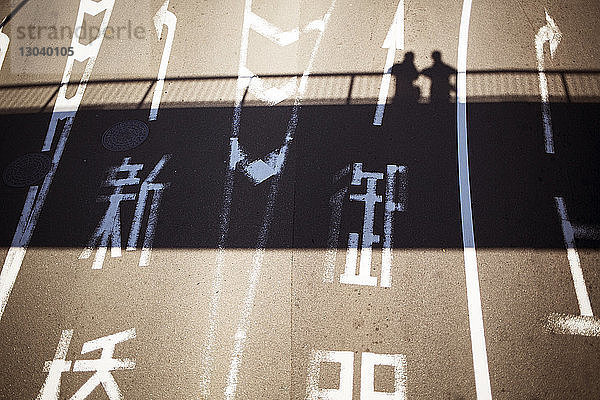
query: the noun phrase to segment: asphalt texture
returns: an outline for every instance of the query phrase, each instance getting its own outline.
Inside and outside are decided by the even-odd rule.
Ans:
[[[79,0],[2,2],[0,50],[7,53],[0,70],[0,199],[0,254],[4,261],[0,283],[5,308],[0,313],[0,399],[428,399],[469,400],[600,399],[600,321],[582,306],[581,288],[594,311],[600,304],[600,3],[592,1],[472,1],[466,67],[468,154],[471,199],[483,332],[477,331],[470,316],[463,240],[457,142],[457,77],[462,1],[404,0],[403,45],[396,50],[382,126],[373,124],[388,48],[382,48],[399,2],[344,0],[168,1],[165,14],[161,1],[81,0],[81,7],[102,7],[104,13],[86,14],[81,44],[90,43],[110,10],[110,19],[86,85],[86,57],[74,62],[70,77],[60,85],[69,55],[27,55],[27,48],[69,48],[80,5]],[[355,275],[370,250],[364,243],[369,231],[378,236],[365,269],[374,285],[346,283],[343,278],[352,260],[351,236],[359,237]],[[391,282],[385,283],[386,200],[403,206],[392,213]],[[170,51],[157,119],[148,120],[163,52]],[[546,79],[554,152],[546,152],[541,84]],[[485,336],[488,373],[474,367],[473,334]],[[551,28],[546,12],[560,35],[544,41],[542,54],[536,52],[536,36],[544,26]],[[54,109],[65,86],[67,98],[82,96],[76,109]],[[48,149],[43,147],[53,116],[70,116],[58,125]],[[389,166],[404,167],[390,193],[386,187]],[[132,249],[126,250],[138,214],[140,231]],[[360,162],[362,171],[382,175],[354,182]],[[380,197],[372,208],[359,198],[367,192]],[[556,318],[575,321],[571,330],[557,328]],[[244,59],[252,76],[248,87],[239,63]],[[116,340],[113,355],[107,342],[121,331],[130,335]],[[28,214],[28,192],[40,213]],[[475,390],[488,381],[492,397]],[[61,356],[61,336],[73,336]],[[573,282],[579,264],[585,284]],[[370,354],[380,355],[374,366],[367,361]],[[570,225],[575,239],[564,236]],[[2,49],[2,33],[10,40]],[[559,212],[563,203],[569,220]],[[243,152],[231,151],[236,142]]]

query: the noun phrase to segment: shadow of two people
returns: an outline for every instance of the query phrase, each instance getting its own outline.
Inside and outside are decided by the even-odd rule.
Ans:
[[[414,63],[414,52],[406,52],[401,63],[394,64],[391,69],[391,73],[394,77],[396,82],[396,87],[393,103],[417,103],[422,95],[419,87],[414,84],[421,74],[431,80],[429,103],[448,103],[451,99],[451,93],[456,91],[455,86],[450,82],[450,78],[456,74],[457,70],[442,61],[441,51],[434,51],[431,55],[433,62],[431,66],[419,72]]]

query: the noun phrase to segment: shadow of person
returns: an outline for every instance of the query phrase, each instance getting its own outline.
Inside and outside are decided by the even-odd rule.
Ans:
[[[406,52],[402,62],[393,65],[391,72],[395,79],[395,93],[393,101],[393,104],[416,104],[420,97],[420,89],[414,83],[420,75],[414,63],[414,52]]]
[[[456,70],[452,67],[444,63],[441,58],[441,53],[438,51],[434,51],[431,56],[433,61],[432,66],[423,70],[421,74],[429,78],[431,82],[430,97],[430,103],[449,103],[451,99],[451,93],[456,91],[456,87],[450,82],[450,78],[456,75]]]

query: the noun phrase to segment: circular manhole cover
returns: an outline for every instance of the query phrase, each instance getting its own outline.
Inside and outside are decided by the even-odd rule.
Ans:
[[[114,125],[104,132],[102,136],[102,144],[108,151],[126,151],[137,147],[145,141],[149,133],[149,129],[147,124],[138,120],[125,120]]]
[[[22,156],[11,162],[3,171],[3,180],[7,186],[20,188],[29,186],[38,182],[47,174],[51,166],[51,159],[47,154],[39,153],[30,153]]]

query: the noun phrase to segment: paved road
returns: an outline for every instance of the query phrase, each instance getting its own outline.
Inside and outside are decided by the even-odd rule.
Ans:
[[[393,2],[240,0],[236,2],[178,1],[62,0],[51,5],[35,0],[0,4],[0,15],[5,16],[0,36],[0,103],[2,185],[0,307],[0,399],[284,399],[597,399],[600,395],[600,321],[593,313],[600,300],[600,138],[600,52],[599,4],[580,1],[463,2],[402,0]],[[79,26],[79,44],[70,37]]]

